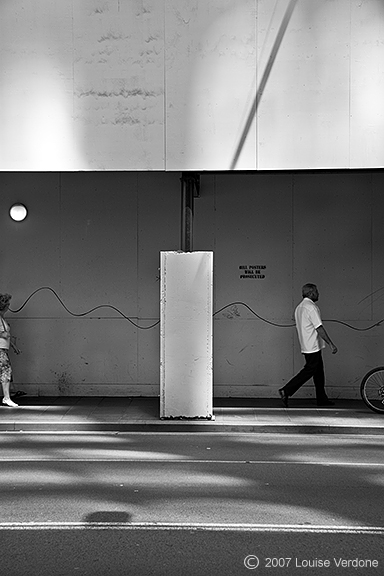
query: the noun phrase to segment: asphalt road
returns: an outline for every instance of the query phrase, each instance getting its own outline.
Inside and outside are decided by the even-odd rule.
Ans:
[[[141,433],[45,434],[7,433],[0,435],[0,572],[2,576],[133,575],[179,575],[296,574],[382,574],[384,570],[383,522],[384,482],[384,436],[299,436],[240,434],[155,434]]]

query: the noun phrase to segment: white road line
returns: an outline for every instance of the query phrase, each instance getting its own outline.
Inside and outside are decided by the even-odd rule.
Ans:
[[[89,523],[79,522],[2,522],[0,525],[0,531],[11,530],[171,530],[234,531],[271,532],[301,533],[344,534],[371,534],[384,535],[384,526],[347,526],[337,525],[265,524],[241,524],[235,523],[231,524],[217,523],[178,523],[134,522],[130,523],[96,522]]]
[[[241,464],[272,465],[289,465],[342,467],[371,468],[384,468],[384,462],[379,462],[374,463],[327,461],[280,461],[276,460],[272,461],[266,460],[226,460],[192,459],[163,459],[159,458],[147,459],[114,457],[116,458],[83,458],[80,456],[77,458],[53,458],[49,457],[45,458],[0,458],[0,461],[4,463],[17,462],[77,462],[81,463],[85,462],[89,463],[110,462],[117,462],[122,463],[126,462],[143,463],[170,464],[233,464],[237,465]]]
[[[112,436],[119,437],[142,436],[164,436],[175,437],[175,432],[161,431],[122,431],[100,430],[94,431],[82,430],[0,430],[0,436],[4,435],[7,436],[13,435],[21,438],[29,436],[74,436],[78,437],[85,436]],[[326,441],[331,441],[338,438],[347,439],[354,439],[358,440],[367,437],[378,442],[383,442],[383,434],[378,434],[366,433],[357,435],[352,432],[347,434],[344,433],[340,434],[335,433],[329,434],[320,432],[311,434],[310,438],[320,438]],[[218,438],[219,436],[218,432],[204,431],[185,432],[180,430],[176,433],[183,436],[198,437],[200,436]],[[220,433],[220,437],[240,437],[242,436],[255,438],[255,432],[224,431]],[[281,432],[264,432],[259,439],[261,443],[264,438],[271,437],[281,437]],[[290,433],[288,438],[303,438],[302,433]],[[375,428],[383,429],[383,421]],[[340,426],[341,430],[346,427]]]

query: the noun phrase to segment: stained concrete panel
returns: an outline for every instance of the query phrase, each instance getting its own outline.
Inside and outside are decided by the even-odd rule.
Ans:
[[[76,132],[89,168],[94,169],[137,169],[158,170],[164,168],[164,4],[153,0],[126,2],[106,2],[99,4],[89,0],[73,4],[74,89],[74,116]]]
[[[58,278],[60,274],[60,226],[58,226],[60,210],[59,176],[54,173],[34,174],[12,173],[2,173],[1,178],[0,226],[6,240],[0,248],[1,290],[12,294],[11,309],[17,309],[22,306],[31,293],[43,286],[58,287]],[[55,308],[55,298],[46,292],[39,292],[22,311],[23,317],[51,315]],[[16,202],[23,202],[28,210],[28,217],[23,222],[14,222],[9,215],[9,209]]]
[[[292,374],[292,360],[291,353],[294,336],[294,328],[284,328],[268,325],[254,318],[241,316],[232,319],[221,316],[214,321],[214,395],[219,396],[237,396],[268,397],[277,395],[277,391]]]
[[[160,333],[159,323],[155,327],[148,330],[137,330],[137,379],[139,395],[147,395],[159,396],[160,392],[160,365],[159,361],[160,355],[160,340],[159,331]],[[157,317],[146,320],[146,325],[152,325],[159,322],[159,314]]]
[[[311,282],[318,284],[323,311],[323,318],[346,320],[371,320],[371,314],[362,301],[371,291],[372,258],[371,247],[371,190],[364,175],[320,174],[314,175],[295,175],[294,212],[294,235],[293,256],[294,284],[298,299],[300,299],[302,283]]]
[[[214,364],[215,394],[232,394],[236,385],[238,395],[265,395],[267,388],[281,382],[282,374],[291,369],[292,328],[286,328],[292,321],[292,182],[290,177],[279,175],[269,177],[259,174],[254,179],[246,175],[217,176],[215,180],[215,311],[225,308],[215,315]],[[269,321],[279,325],[274,326]]]
[[[154,324],[159,320],[160,312],[159,298],[160,284],[160,252],[164,250],[178,250],[180,246],[180,233],[179,229],[180,213],[180,174],[157,174],[147,173],[138,178],[138,197],[137,230],[138,241],[137,254],[137,301],[139,322],[141,326],[149,326]],[[159,391],[160,376],[159,371],[159,325],[149,330],[138,330],[137,336],[138,377],[140,382],[147,383],[155,383],[157,395]]]
[[[361,304],[372,310],[372,320],[379,321],[384,318],[384,269],[383,265],[384,257],[384,221],[383,198],[383,186],[381,174],[377,173],[372,175],[372,265],[372,275],[371,292]],[[381,343],[384,347],[384,333],[381,337]],[[377,331],[381,334],[382,328]]]
[[[351,69],[350,80],[351,84],[350,121],[350,166],[354,168],[365,166],[382,167],[384,156],[384,113],[382,104],[384,100],[384,6],[382,0],[372,0],[368,2],[362,2],[352,3],[351,32],[351,52],[350,61]]]
[[[69,317],[60,317],[61,311],[58,306],[58,318],[35,318],[27,323],[21,319],[13,319],[12,330],[18,337],[22,355],[12,358],[15,382],[18,386],[28,384],[26,388],[34,393],[47,394],[75,395],[79,394],[77,386],[81,385],[90,387],[95,384],[104,386],[103,395],[129,395],[129,386],[137,384],[136,348],[135,340],[128,336],[133,333],[127,322],[117,319],[76,319]]]
[[[165,55],[167,148],[166,153],[167,169],[201,170],[210,169],[214,166],[218,169],[229,169],[239,142],[255,92],[256,42],[256,0],[245,0],[238,2],[215,0],[208,2],[180,0],[173,0],[166,3],[166,50]],[[248,139],[237,165],[239,169],[256,169],[256,124],[252,122]]]
[[[258,312],[262,306],[262,314],[272,321],[290,318],[292,274],[292,227],[291,210],[292,194],[290,177],[280,175],[268,176],[259,174],[253,178],[245,175],[233,175],[216,177],[216,216],[216,294],[221,296],[216,303],[217,308],[238,300],[246,303]],[[252,272],[251,266],[262,267],[253,269],[257,278],[245,278],[248,272]]]
[[[193,237],[193,246],[194,250],[203,251],[208,250],[215,251],[216,223],[216,176],[203,173],[200,177],[200,195],[194,201],[194,214]],[[214,261],[214,270],[215,268],[215,259]]]
[[[65,0],[59,3],[52,0],[33,1],[15,0],[11,2],[2,2],[0,8],[0,49],[2,56],[0,67],[1,89],[0,125],[2,136],[0,144],[0,170],[67,170],[88,168],[73,129],[73,91],[72,2]]]
[[[349,135],[350,63],[349,59],[350,29],[350,0],[341,1],[297,2],[259,106],[258,121],[258,169],[319,168],[349,166]],[[269,54],[272,40],[277,34],[282,14],[265,15],[273,24],[266,50]],[[272,9],[271,3],[261,0],[259,4],[260,10]],[[262,17],[259,22],[264,25]]]
[[[61,209],[61,286],[63,294],[71,300],[71,306],[81,312],[102,304],[109,304],[121,309],[128,316],[137,314],[137,178],[135,174],[117,173],[111,179],[107,173],[99,174],[80,173],[62,176]],[[116,316],[116,312],[99,310],[96,316]]]
[[[159,318],[160,255],[162,250],[178,250],[180,246],[180,223],[181,187],[179,174],[147,173],[138,178],[138,195],[137,226],[138,246],[137,255],[138,275],[137,279],[138,285],[138,313],[141,318]]]

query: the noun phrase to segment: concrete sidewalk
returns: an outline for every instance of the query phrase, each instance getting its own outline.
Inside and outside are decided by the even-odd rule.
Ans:
[[[159,398],[133,397],[44,397],[24,396],[15,400],[20,404],[20,408],[10,408],[0,405],[0,431],[44,431],[49,432],[68,431],[165,432],[208,432],[223,433],[240,432],[244,433],[353,434],[369,434],[384,435],[384,415],[374,413],[360,400],[338,400],[333,408],[317,408],[313,400],[290,399],[290,408],[284,408],[280,399],[222,398],[214,399],[214,420],[171,419],[161,420],[159,416]]]

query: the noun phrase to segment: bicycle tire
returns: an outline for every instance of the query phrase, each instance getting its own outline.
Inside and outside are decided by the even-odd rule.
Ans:
[[[366,405],[375,412],[384,414],[384,368],[382,365],[381,367],[377,367],[369,371],[363,378],[361,382],[360,389],[361,396]]]

